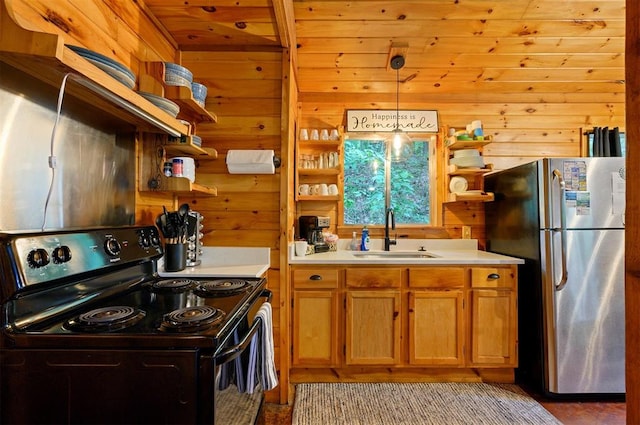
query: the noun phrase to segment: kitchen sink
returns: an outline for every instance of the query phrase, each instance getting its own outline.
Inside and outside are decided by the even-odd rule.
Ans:
[[[431,258],[437,258],[438,256],[428,252],[429,251],[359,251],[355,252],[352,252],[353,255],[360,258],[378,258],[401,259],[408,259]]]

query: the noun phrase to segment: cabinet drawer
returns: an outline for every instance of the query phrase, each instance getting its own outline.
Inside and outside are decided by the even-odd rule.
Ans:
[[[515,268],[483,267],[471,268],[471,286],[474,288],[505,288],[514,289],[516,281],[516,273]]]
[[[374,288],[398,288],[401,286],[402,278],[402,269],[396,268],[368,268],[364,269],[346,269],[346,285],[349,287]]]
[[[463,287],[465,283],[466,269],[461,267],[431,267],[427,268],[409,268],[409,286],[418,288],[456,288]]]
[[[320,288],[338,288],[338,277],[339,271],[335,269],[294,269],[292,272],[294,288],[311,288],[315,289]]]

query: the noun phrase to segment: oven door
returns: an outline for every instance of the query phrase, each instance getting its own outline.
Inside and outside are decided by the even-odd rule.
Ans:
[[[260,381],[250,369],[251,356],[257,356],[253,351],[258,347],[252,346],[252,341],[263,324],[262,318],[255,316],[262,303],[257,302],[235,329],[233,333],[218,349],[215,356],[216,377],[215,384],[215,403],[214,412],[216,424],[252,425],[256,423],[260,417],[264,398],[264,393]],[[261,295],[267,302],[271,300],[272,295],[271,291],[264,289]]]

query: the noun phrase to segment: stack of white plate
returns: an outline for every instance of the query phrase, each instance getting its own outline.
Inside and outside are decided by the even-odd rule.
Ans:
[[[118,62],[107,57],[99,53],[78,46],[70,45],[66,45],[72,50],[103,71],[132,90],[135,86],[136,80],[136,75],[128,68]]]
[[[463,149],[454,151],[454,157],[450,161],[450,163],[462,168],[484,168],[484,163],[483,159],[480,155],[479,151],[475,149]]]
[[[166,98],[149,93],[139,91],[138,94],[139,94],[153,104],[166,112],[174,118],[179,114],[180,108],[176,103]]]

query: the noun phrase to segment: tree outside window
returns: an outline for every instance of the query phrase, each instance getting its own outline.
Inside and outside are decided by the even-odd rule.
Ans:
[[[403,148],[402,156],[396,160],[395,152],[391,153],[392,161],[385,161],[387,149],[393,149],[385,140],[344,139],[344,225],[373,225],[384,224],[386,202],[394,209],[396,225],[409,224],[430,224],[430,214],[429,143],[425,141],[413,141]],[[390,167],[390,199],[386,200],[385,177],[385,167]]]

